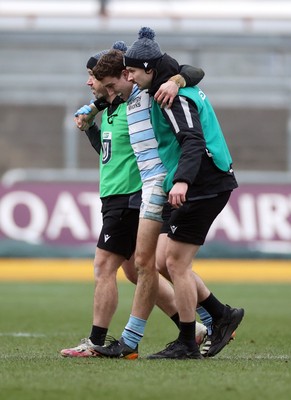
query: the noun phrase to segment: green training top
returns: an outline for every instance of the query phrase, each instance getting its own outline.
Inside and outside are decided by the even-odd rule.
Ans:
[[[206,144],[207,152],[212,159],[217,168],[223,172],[227,172],[231,169],[232,159],[222,132],[221,128],[214,111],[207,98],[198,86],[193,87],[187,87],[179,90],[178,94],[193,100],[196,104]],[[164,182],[163,187],[166,192],[170,191],[173,185],[174,177],[181,154],[181,148],[174,134],[170,134],[171,130],[170,126],[163,114],[163,111],[157,103],[153,100],[151,118],[157,140],[158,140],[159,152],[160,157],[168,172]]]
[[[100,153],[100,198],[114,195],[129,194],[139,191],[142,185],[136,159],[131,146],[129,138],[127,118],[126,110],[127,104],[122,102],[118,107],[111,115],[108,115],[108,109],[104,110],[102,117],[101,130],[100,134],[101,138],[102,149]]]
[[[179,95],[187,97],[193,100],[197,107],[199,116],[205,139],[208,152],[211,153],[214,162],[217,167],[224,172],[228,172],[232,163],[232,159],[221,128],[214,111],[208,99],[202,90],[197,86],[193,87],[187,87],[179,90]]]

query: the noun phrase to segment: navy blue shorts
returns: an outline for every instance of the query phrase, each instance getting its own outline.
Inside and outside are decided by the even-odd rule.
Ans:
[[[205,241],[208,232],[213,222],[219,213],[223,210],[229,199],[231,191],[227,192],[224,192],[213,197],[190,201],[185,202],[180,208],[176,209],[172,207],[169,203],[166,203],[164,207],[162,216],[164,222],[160,233],[167,233],[169,237],[173,240],[196,245],[203,245]]]
[[[135,250],[137,233],[139,221],[139,209],[127,209],[114,209],[103,213],[103,226],[99,236],[97,247],[110,252],[124,256],[126,259],[130,259]]]

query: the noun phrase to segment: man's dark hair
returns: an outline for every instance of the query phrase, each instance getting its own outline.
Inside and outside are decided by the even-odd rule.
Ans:
[[[113,49],[108,52],[101,57],[92,71],[96,79],[100,81],[101,80],[108,76],[120,78],[122,72],[125,68],[123,61],[124,52],[117,50]]]

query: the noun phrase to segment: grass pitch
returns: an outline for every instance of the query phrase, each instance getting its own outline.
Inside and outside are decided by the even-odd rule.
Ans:
[[[173,400],[191,399],[208,400],[257,400],[290,399],[291,387],[291,314],[290,310],[291,284],[256,284],[220,283],[208,285],[221,300],[232,305],[245,308],[245,317],[237,332],[237,339],[215,357],[207,360],[170,361],[145,360],[146,355],[159,350],[176,338],[177,332],[173,323],[156,308],[153,312],[147,324],[145,336],[140,345],[140,359],[135,361],[98,359],[64,359],[59,354],[60,349],[77,345],[81,338],[88,336],[91,328],[92,314],[93,283],[48,282],[44,283],[0,282],[0,400],[7,400],[89,400],[93,399],[120,400],[126,399]],[[111,325],[109,333],[118,338],[128,319],[134,287],[126,282],[119,282],[120,301],[118,310]]]

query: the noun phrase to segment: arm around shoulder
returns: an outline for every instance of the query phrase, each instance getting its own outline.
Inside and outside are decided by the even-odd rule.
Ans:
[[[205,72],[200,68],[195,67],[188,65],[182,65],[180,68],[180,75],[184,78],[185,82],[185,86],[194,86],[198,84],[203,78],[205,74]]]

